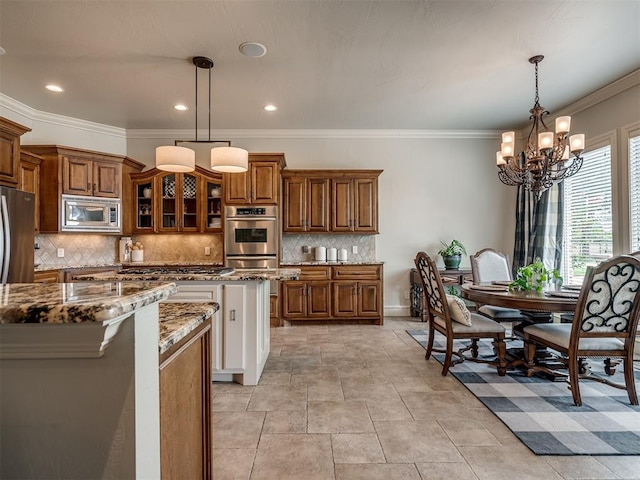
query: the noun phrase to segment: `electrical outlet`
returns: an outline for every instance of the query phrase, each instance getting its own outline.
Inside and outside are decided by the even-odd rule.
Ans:
[[[205,255],[210,255],[211,253],[211,248],[207,246],[206,248],[205,246]]]
[[[310,252],[310,246],[306,245],[302,246],[302,253],[305,254],[311,253]]]
[[[405,300],[409,300],[410,298],[410,293],[409,291],[405,291],[404,294],[404,298]]]
[[[358,252],[358,247],[359,246],[356,245],[352,246],[352,252],[353,254],[357,254]]]
[[[65,255],[64,248],[58,248],[57,251],[57,257],[59,258],[63,258]]]
[[[40,249],[39,244],[40,243],[34,243],[34,249],[36,250]]]

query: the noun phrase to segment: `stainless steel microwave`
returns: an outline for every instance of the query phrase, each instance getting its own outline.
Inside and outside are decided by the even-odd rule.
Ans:
[[[61,231],[72,232],[82,232],[117,233],[121,231],[121,199],[93,197],[70,195],[62,195],[61,224]]]

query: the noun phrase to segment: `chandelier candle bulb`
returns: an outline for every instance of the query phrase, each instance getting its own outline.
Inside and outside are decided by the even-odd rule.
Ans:
[[[581,152],[584,150],[585,146],[585,135],[583,134],[575,134],[570,137],[570,142],[571,152],[573,153],[577,152]]]
[[[504,165],[506,165],[506,162],[503,157],[500,151],[497,151],[496,154],[496,160],[497,166]]]
[[[516,143],[515,142],[515,132],[511,131],[507,132],[502,133],[502,142],[512,144]]]
[[[538,138],[539,148],[541,150],[551,149],[553,146],[553,133],[551,132],[543,132],[541,133],[540,133]]]
[[[503,142],[501,145],[501,153],[503,158],[509,158],[513,156],[513,153],[514,149],[512,144],[511,143]]]
[[[555,130],[557,134],[565,134],[569,132],[570,131],[571,117],[569,116],[563,116],[556,118],[555,125]]]

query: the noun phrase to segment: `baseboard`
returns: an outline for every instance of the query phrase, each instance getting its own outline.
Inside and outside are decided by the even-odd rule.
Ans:
[[[384,316],[395,317],[406,316],[410,316],[410,306],[384,306]]]

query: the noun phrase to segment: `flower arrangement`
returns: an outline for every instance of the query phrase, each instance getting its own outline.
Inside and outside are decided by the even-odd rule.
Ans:
[[[526,266],[519,268],[515,279],[509,286],[509,290],[526,291],[534,291],[541,292],[545,286],[552,281],[556,283],[556,287],[561,287],[563,280],[557,269],[548,270],[540,259],[536,258],[534,262]]]

